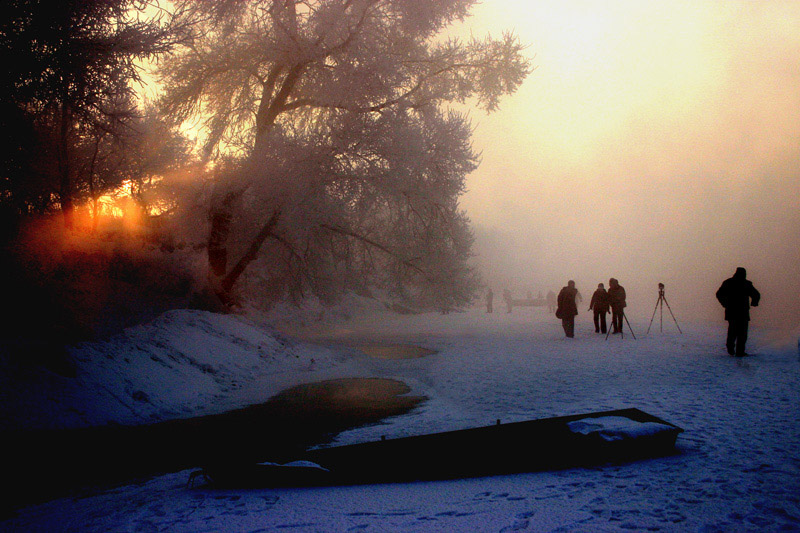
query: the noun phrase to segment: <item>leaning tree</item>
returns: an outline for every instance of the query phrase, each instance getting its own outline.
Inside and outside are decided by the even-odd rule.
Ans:
[[[474,0],[357,0],[279,1],[235,0],[200,2],[177,0],[175,21],[194,29],[194,37],[162,64],[163,111],[180,123],[193,118],[202,123],[206,155],[236,160],[217,173],[209,206],[207,249],[211,279],[222,301],[231,301],[234,286],[263,248],[270,250],[269,266],[277,276],[318,292],[334,283],[385,277],[398,286],[415,280],[439,286],[455,304],[466,299],[464,288],[475,282],[466,265],[472,237],[468,219],[458,206],[466,175],[476,167],[478,158],[470,144],[471,127],[466,117],[445,107],[448,102],[469,102],[492,112],[503,95],[514,92],[530,70],[521,45],[511,34],[463,41],[441,36],[445,28],[467,17]]]

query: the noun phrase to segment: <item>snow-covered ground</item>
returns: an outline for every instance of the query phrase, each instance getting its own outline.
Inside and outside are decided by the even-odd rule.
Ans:
[[[800,359],[795,341],[780,344],[770,332],[752,327],[749,348],[756,355],[738,360],[723,353],[725,323],[681,324],[684,334],[679,334],[671,322],[645,336],[649,317],[631,321],[638,338],[595,335],[586,312],[578,317],[575,339],[565,339],[559,321],[536,307],[488,315],[478,309],[463,313],[391,316],[375,306],[368,321],[350,317],[350,313],[314,313],[314,319],[285,318],[274,323],[306,339],[278,334],[260,320],[176,310],[106,342],[81,345],[70,351],[78,372],[74,379],[7,365],[2,384],[3,420],[7,427],[64,427],[115,422],[131,423],[216,412],[260,401],[294,384],[348,376],[370,376],[398,378],[429,399],[413,411],[373,426],[346,431],[337,438],[339,444],[490,424],[635,406],[686,429],[677,442],[678,455],[619,465],[459,480],[344,487],[245,490],[216,490],[206,487],[187,488],[190,471],[172,473],[100,493],[88,493],[21,509],[16,516],[0,523],[0,530],[23,531],[585,531],[800,531]],[[371,358],[352,348],[360,342],[411,343],[438,351],[425,358],[394,360]],[[329,328],[311,332],[316,319]],[[24,408],[25,418],[11,416]]]

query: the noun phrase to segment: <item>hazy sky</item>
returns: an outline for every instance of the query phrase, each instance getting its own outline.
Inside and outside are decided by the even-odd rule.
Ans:
[[[584,1],[484,0],[466,25],[477,36],[512,28],[526,44],[536,69],[516,94],[503,100],[500,111],[488,116],[473,111],[475,146],[483,155],[482,165],[468,180],[469,191],[461,202],[476,226],[478,262],[495,292],[507,287],[516,292],[556,290],[574,278],[585,298],[612,275],[629,291],[629,316],[649,322],[657,299],[657,282],[666,283],[666,296],[678,318],[723,317],[714,295],[720,283],[742,265],[763,295],[763,305],[752,315],[760,326],[778,318],[794,329],[800,322],[800,2]]]

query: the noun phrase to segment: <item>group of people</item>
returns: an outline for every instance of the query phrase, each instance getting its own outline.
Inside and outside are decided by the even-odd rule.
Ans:
[[[725,280],[716,293],[716,298],[725,310],[725,320],[729,323],[726,341],[726,348],[729,354],[741,357],[747,355],[746,348],[750,317],[750,306],[757,307],[760,301],[760,294],[746,277],[746,270],[739,266],[732,277]],[[610,278],[607,291],[603,283],[599,283],[591,298],[588,310],[593,311],[593,320],[596,333],[607,334],[606,314],[611,313],[611,333],[617,334],[622,332],[626,299],[626,292],[616,278]],[[557,296],[551,291],[547,295],[548,308],[561,320],[566,337],[570,338],[574,337],[575,318],[578,314],[578,305],[583,299],[573,280],[569,280],[566,286],[561,289]],[[492,314],[493,294],[490,288],[487,294],[487,312]],[[506,290],[503,296],[511,312],[511,294]]]
[[[612,333],[617,334],[622,332],[624,312],[626,305],[626,296],[625,289],[621,286],[616,278],[610,278],[608,291],[606,290],[603,283],[599,283],[590,301],[589,310],[593,311],[593,319],[596,333],[607,334],[607,326],[606,315],[611,311]],[[583,301],[581,294],[577,289],[573,280],[569,280],[567,286],[563,287],[557,297],[556,317],[561,319],[563,328],[568,339],[574,337],[574,325],[575,317],[578,313],[577,304]]]
[[[725,280],[716,293],[716,298],[725,310],[725,320],[729,322],[725,348],[730,355],[740,357],[746,356],[746,346],[750,317],[750,306],[757,307],[760,301],[760,293],[746,277],[746,270],[739,266],[732,277]],[[612,334],[622,333],[626,295],[625,290],[615,278],[610,278],[608,291],[601,282],[592,296],[589,307],[594,313],[593,318],[596,333],[607,333],[606,324],[606,315],[610,310],[612,317]],[[575,285],[575,281],[570,280],[567,285],[561,289],[557,301],[556,317],[561,319],[566,336],[570,338],[574,336],[574,318],[578,314],[577,303],[583,300]]]

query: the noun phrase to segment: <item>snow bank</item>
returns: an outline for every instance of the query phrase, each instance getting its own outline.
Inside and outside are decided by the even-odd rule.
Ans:
[[[312,298],[299,307],[288,303],[279,304],[268,313],[245,310],[246,315],[224,315],[198,310],[175,310],[164,313],[151,322],[130,328],[103,341],[82,343],[69,348],[66,358],[75,371],[74,377],[55,372],[46,366],[0,349],[0,430],[73,428],[112,424],[137,424],[218,413],[265,401],[285,388],[312,381],[369,375],[369,371],[351,357],[353,350],[344,351],[299,341],[278,331],[301,332],[310,339],[314,330],[348,332],[347,325],[358,317],[379,318],[393,315],[386,304],[376,299],[349,294],[335,306],[329,307]]]
[[[8,357],[1,358],[0,383],[3,393],[1,429],[24,429],[82,427],[113,423],[134,424],[215,413],[262,401],[286,387],[308,380],[306,374],[310,369],[321,370],[335,366],[337,356],[330,350],[315,346],[302,345],[270,329],[239,316],[215,314],[203,311],[177,310],[165,313],[150,323],[131,328],[105,341],[82,343],[69,349],[68,357],[76,369],[75,377],[65,377],[48,371],[42,367],[26,367],[16,364]]]

